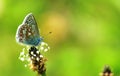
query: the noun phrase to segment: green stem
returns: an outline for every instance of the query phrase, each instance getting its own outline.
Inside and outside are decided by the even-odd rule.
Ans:
[[[47,76],[46,73],[47,72],[43,72],[42,74],[37,73],[39,74],[36,76]]]
[[[46,76],[46,72],[44,72],[40,75],[42,76]]]

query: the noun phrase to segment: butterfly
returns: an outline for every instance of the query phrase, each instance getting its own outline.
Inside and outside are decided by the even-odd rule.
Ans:
[[[16,40],[17,42],[22,44],[34,46],[38,46],[42,41],[43,39],[44,38],[40,37],[39,30],[35,19],[32,13],[29,13],[24,19],[21,25],[19,25],[19,26],[16,33]]]

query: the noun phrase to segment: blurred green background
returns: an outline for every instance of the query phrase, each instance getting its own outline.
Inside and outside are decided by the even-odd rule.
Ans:
[[[112,70],[114,74],[114,76],[119,76],[120,74],[120,30],[119,32],[120,26],[120,1],[118,0],[0,0],[0,35],[1,33],[0,40],[0,76],[36,76],[36,73],[35,73],[28,68],[24,68],[24,63],[22,62],[18,59],[19,55],[19,54],[25,46],[22,46],[17,43],[16,44],[15,36],[17,28],[22,22],[24,18],[28,13],[32,12],[34,15],[41,31],[40,31],[42,36],[45,37],[44,41],[48,43],[51,48],[51,50],[46,53],[46,58],[47,56],[48,60],[46,63],[47,71],[47,76],[99,76],[99,74],[102,70],[102,69],[106,64],[110,65]],[[52,32],[52,34],[48,35],[47,36],[48,32]]]

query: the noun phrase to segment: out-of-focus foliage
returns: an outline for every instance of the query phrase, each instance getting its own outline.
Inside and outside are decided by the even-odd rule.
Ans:
[[[119,76],[120,74],[120,55],[119,57],[120,51],[120,1],[118,0],[22,0],[0,0],[0,54],[0,76],[34,76],[37,74],[26,68],[24,67],[24,63],[23,63],[18,59],[19,55],[19,54],[24,46],[17,44],[15,40],[15,36],[17,28],[22,22],[24,18],[28,13],[32,12],[34,15],[37,21],[38,25],[39,26],[41,35],[44,37],[44,41],[48,43],[50,45],[51,49],[50,51],[46,53],[46,58],[47,56],[48,60],[46,64],[47,70],[47,75],[50,76],[98,76],[101,71],[103,66],[107,64],[110,65],[114,73],[114,76]],[[47,33],[52,32],[52,35]]]

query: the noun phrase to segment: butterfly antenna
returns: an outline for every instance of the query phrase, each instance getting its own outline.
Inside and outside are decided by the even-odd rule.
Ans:
[[[48,32],[43,38],[45,38],[49,35],[53,33],[52,32]]]

